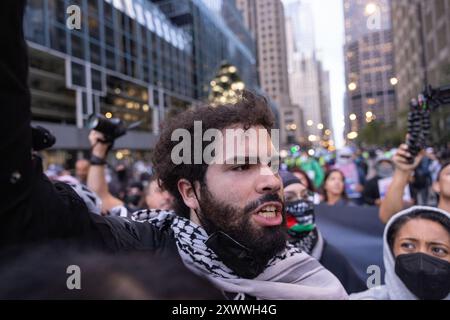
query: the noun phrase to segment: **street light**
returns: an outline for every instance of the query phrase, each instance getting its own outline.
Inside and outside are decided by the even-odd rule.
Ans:
[[[365,115],[366,115],[366,118],[370,118],[374,115],[373,114],[371,111],[367,111]]]
[[[367,16],[371,16],[372,15],[376,12],[377,12],[378,8],[376,4],[374,3],[368,3],[365,8],[365,13]]]
[[[315,142],[317,139],[318,138],[314,135],[310,135],[309,134],[308,139],[310,142]]]
[[[348,89],[351,91],[352,91],[356,90],[357,86],[356,83],[352,82],[348,85]]]
[[[320,122],[317,126],[317,129],[322,130],[324,127],[325,126],[321,123]]]
[[[297,129],[297,125],[295,124],[288,124],[287,126],[286,124],[286,129],[289,131],[295,131]]]
[[[354,131],[351,132],[347,134],[347,138],[351,140],[356,139],[358,137],[358,133]]]
[[[396,77],[392,77],[390,80],[391,85],[394,86],[398,84],[398,79]]]
[[[308,126],[313,126],[313,124],[314,124],[312,120],[308,120],[307,123]]]
[[[349,119],[353,121],[356,120],[357,117],[356,114],[352,113],[353,114],[350,114],[349,118],[351,118]]]
[[[288,151],[286,150],[281,150],[280,153],[280,157],[282,158],[286,158],[288,155]]]

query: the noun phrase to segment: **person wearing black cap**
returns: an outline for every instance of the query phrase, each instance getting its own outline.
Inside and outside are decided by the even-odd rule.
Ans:
[[[291,173],[282,171],[280,174],[283,184],[285,201],[286,221],[290,242],[304,251],[319,261],[323,266],[334,274],[341,282],[348,293],[359,292],[362,288],[366,288],[365,284],[358,276],[353,268],[344,256],[340,253],[338,249],[326,242],[315,223],[315,213],[313,201],[313,194],[302,184],[300,180]]]

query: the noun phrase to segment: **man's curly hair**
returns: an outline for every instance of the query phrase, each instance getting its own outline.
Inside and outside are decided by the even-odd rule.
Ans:
[[[205,106],[195,109],[187,110],[168,120],[164,125],[158,142],[155,147],[153,155],[153,164],[155,173],[160,182],[162,188],[171,193],[175,199],[175,210],[178,215],[189,218],[189,208],[185,205],[179,192],[177,184],[180,179],[185,179],[191,182],[199,181],[201,185],[204,185],[204,179],[208,166],[202,158],[202,164],[194,164],[194,121],[201,121],[202,125],[202,138],[205,131],[212,129],[222,130],[235,125],[241,125],[245,131],[250,127],[258,125],[262,126],[270,132],[274,125],[274,117],[270,109],[267,99],[248,90],[243,90],[242,96],[236,104],[225,104],[214,107],[210,106]],[[190,164],[174,164],[171,158],[172,149],[180,142],[171,140],[172,133],[177,129],[186,129],[190,134],[192,151]],[[211,142],[207,141],[202,141],[202,151]]]

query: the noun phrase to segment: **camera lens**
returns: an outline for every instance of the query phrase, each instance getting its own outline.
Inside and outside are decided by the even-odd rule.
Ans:
[[[90,129],[94,129],[98,126],[99,120],[98,116],[97,116],[94,114],[90,116],[88,120],[88,128]]]

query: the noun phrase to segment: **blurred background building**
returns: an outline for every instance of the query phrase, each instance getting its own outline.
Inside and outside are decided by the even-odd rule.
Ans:
[[[411,99],[424,89],[426,83],[435,86],[450,84],[450,2],[445,0],[400,0],[392,2],[393,39],[395,54],[396,75],[398,79],[397,94],[397,101],[399,108],[406,109]]]
[[[331,134],[331,125],[329,115],[331,111],[329,76],[328,72],[323,69],[322,64],[318,59],[316,55],[314,22],[314,18],[311,4],[309,0],[298,0],[285,5],[286,22],[288,69],[290,92],[290,96],[293,104],[300,108],[302,116],[301,124],[302,132],[302,136],[301,143],[309,142],[320,143],[323,139],[330,140]]]
[[[25,30],[30,49],[30,81],[32,97],[32,113],[33,121],[50,129],[58,138],[53,152],[48,153],[51,162],[73,161],[88,149],[87,128],[89,115],[99,113],[109,118],[118,117],[129,123],[142,121],[138,128],[117,141],[121,157],[133,154],[134,158],[147,157],[155,143],[161,126],[165,118],[206,101],[212,87],[210,83],[224,63],[234,66],[246,88],[258,90],[254,37],[245,26],[242,16],[232,1],[190,0],[29,0],[26,15]],[[81,29],[71,29],[65,24],[72,13],[68,8],[72,5],[79,6],[81,15]]]
[[[346,126],[347,139],[356,139],[359,130],[363,129],[366,124],[376,120],[388,124],[395,121],[397,112],[395,96],[395,90],[398,80],[395,76],[391,18],[390,11],[390,0],[344,0],[345,36],[344,54],[347,90],[346,97],[347,104],[344,111]]]
[[[242,20],[242,16],[234,5],[233,1],[211,0],[152,0],[169,19],[172,23],[186,32],[191,36],[193,45],[193,57],[194,81],[195,87],[194,98],[200,100],[208,96],[211,81],[219,70],[221,63],[225,61],[235,66],[241,78],[248,88],[257,88],[255,49],[255,40],[245,26]]]
[[[397,104],[400,110],[404,111],[408,110],[408,106],[411,99],[416,97],[428,85],[435,87],[446,85],[450,85],[450,2],[445,0],[399,0],[391,2],[394,52],[396,77],[398,78],[397,93]],[[450,136],[448,129],[450,125],[450,113],[444,108],[440,108],[433,113],[434,140],[443,143],[448,143]]]
[[[303,143],[317,145],[333,141],[330,85],[335,93],[340,84],[330,83],[330,73],[322,66],[325,61],[335,77],[336,71],[315,47],[323,37],[323,22],[318,14],[317,2],[313,0],[286,0],[284,7],[281,0],[29,0],[26,13],[25,30],[30,49],[30,79],[33,123],[49,128],[59,139],[46,158],[51,162],[65,163],[87,154],[89,146],[87,141],[89,115],[100,114],[110,118],[120,118],[128,123],[141,121],[138,127],[115,143],[119,158],[148,159],[165,119],[191,107],[207,102],[232,101],[237,89],[247,88],[267,96],[280,128],[281,147]],[[346,90],[344,99],[345,137],[358,143],[358,135],[380,123],[390,126],[401,122],[409,101],[427,84],[435,86],[450,83],[450,2],[442,0],[342,0],[344,15],[345,40],[344,53]],[[442,109],[435,113],[439,137],[450,124],[449,116]],[[69,28],[67,22],[74,12],[69,8],[74,5],[80,8],[80,29]]]
[[[288,144],[297,143],[302,135],[301,118],[301,112],[298,107],[294,106],[291,101],[289,91],[289,82],[287,60],[286,38],[284,8],[281,0],[235,0],[236,5],[242,14],[245,25],[254,34],[256,41],[256,46],[257,66],[259,83],[262,89],[276,104],[279,110],[280,118],[280,136],[282,144]]]

